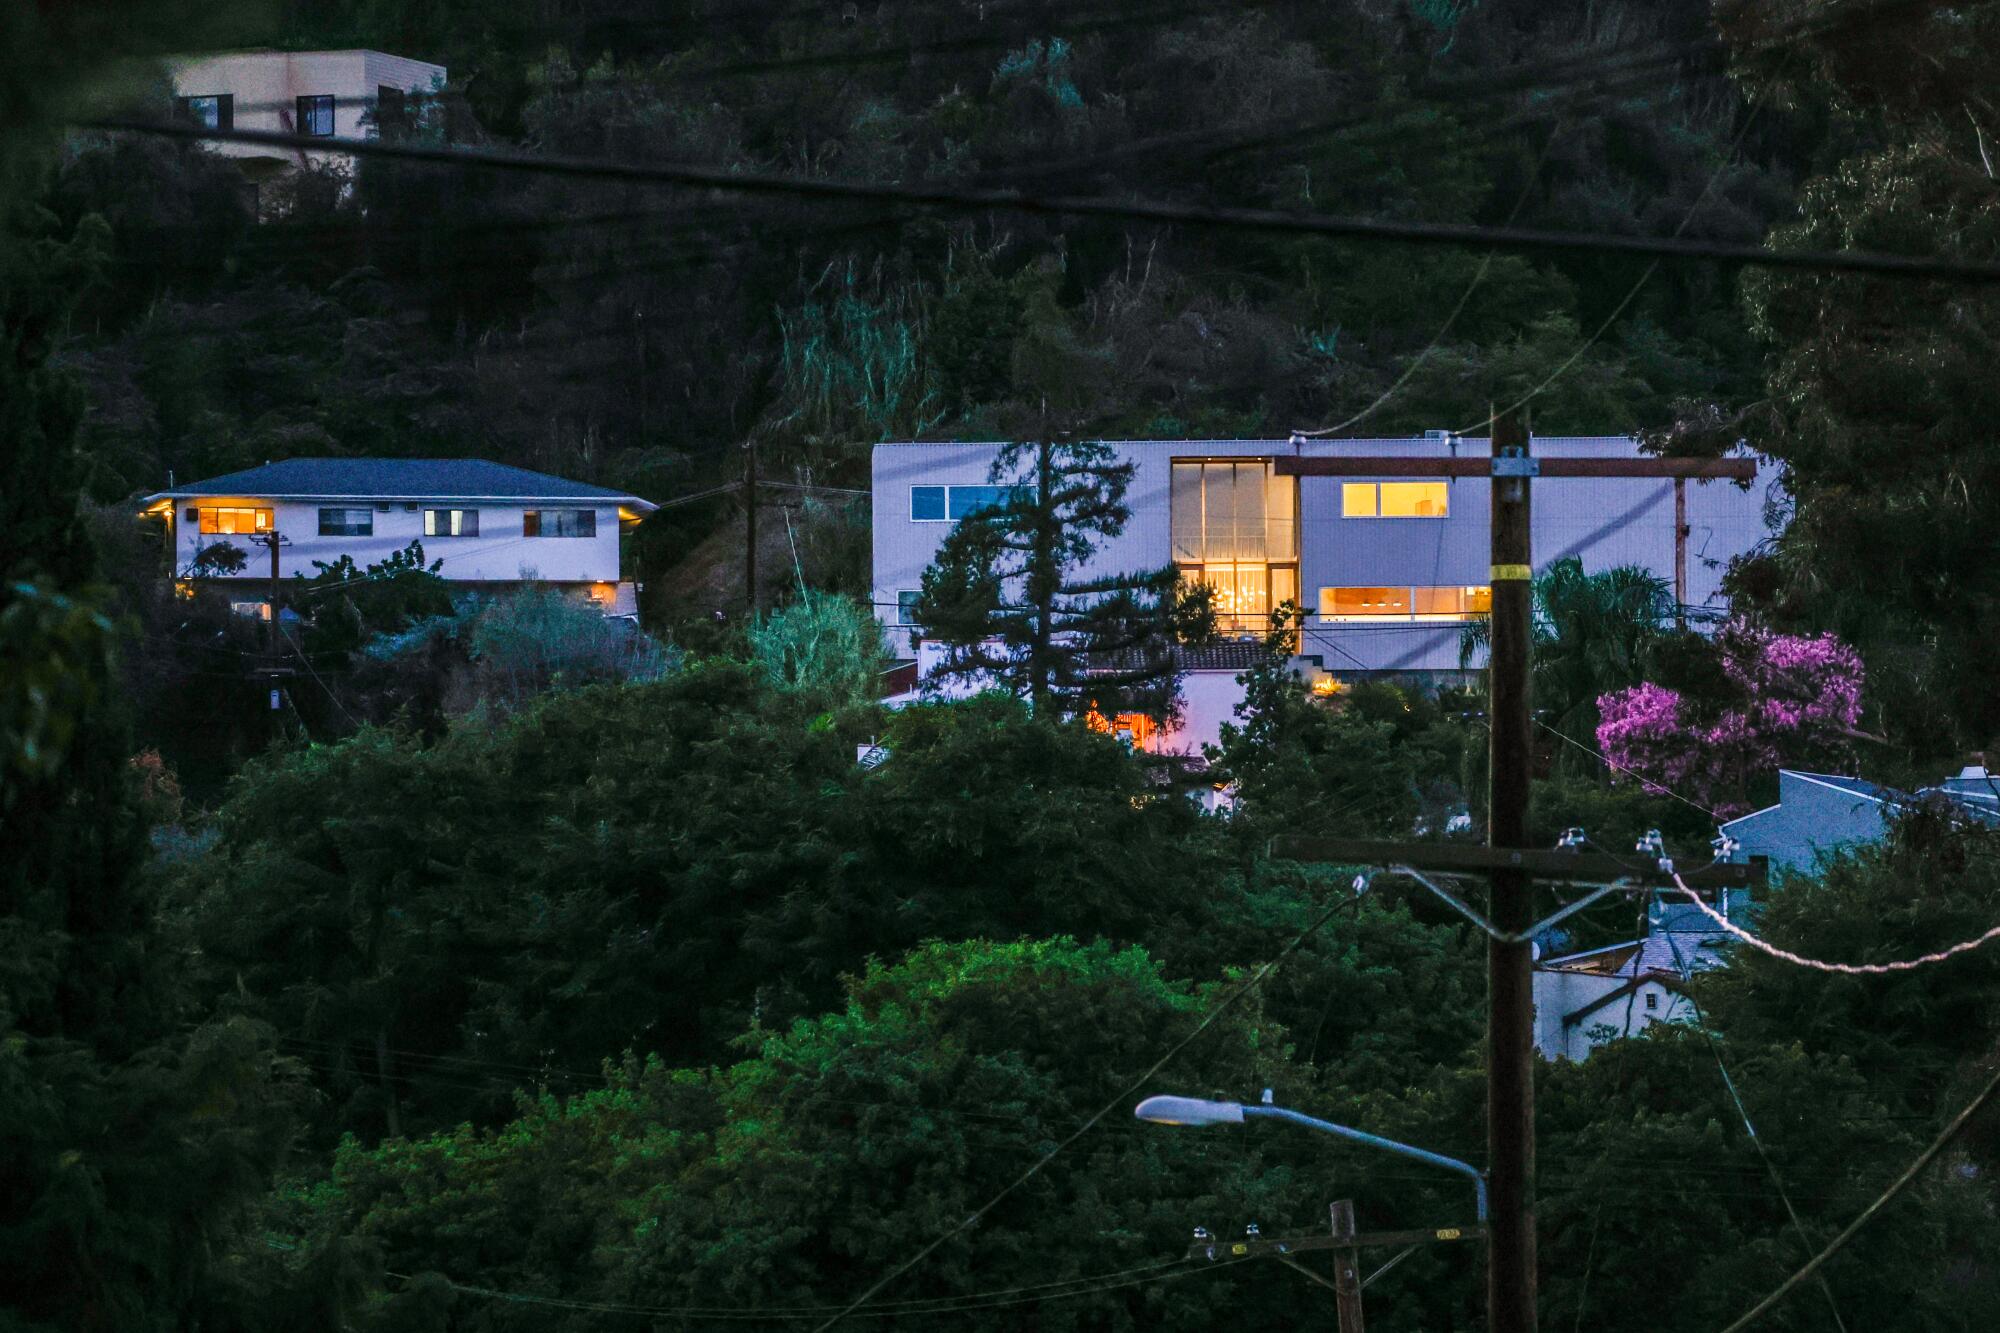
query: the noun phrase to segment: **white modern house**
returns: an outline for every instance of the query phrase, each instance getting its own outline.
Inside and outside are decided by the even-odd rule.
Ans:
[[[167,61],[179,117],[211,129],[252,130],[329,139],[373,137],[381,123],[411,115],[421,99],[440,93],[448,79],[445,66],[367,49],[298,51],[254,50],[173,57]],[[291,150],[253,144],[212,143],[215,152],[238,160],[248,179],[260,183],[290,171],[349,159],[336,151]]]
[[[1214,586],[1228,632],[1260,637],[1273,607],[1290,599],[1307,613],[1298,653],[1325,689],[1372,678],[1457,672],[1463,626],[1489,608],[1489,478],[1349,477],[1289,475],[1284,460],[1347,457],[1422,459],[1489,457],[1490,440],[1433,431],[1417,437],[1333,440],[1107,440],[1136,470],[1125,500],[1133,514],[1122,535],[1095,553],[1089,574],[1178,566],[1185,576]],[[1532,535],[1537,570],[1574,555],[1592,572],[1630,563],[1652,570],[1690,607],[1721,610],[1724,566],[1771,536],[1765,507],[1776,465],[1761,465],[1754,483],[1656,478],[1554,478],[1535,484]],[[873,595],[894,658],[915,661],[922,631],[910,615],[923,575],[955,521],[1000,497],[1006,484],[1032,480],[989,475],[1004,443],[916,443],[879,444],[873,451]],[[1145,748],[1198,752],[1191,735],[1211,736],[1241,695],[1202,681],[1201,700],[1187,699],[1187,734],[1154,736]],[[1637,440],[1622,436],[1541,437],[1531,443],[1536,457],[1629,460],[1641,457]]]
[[[625,615],[636,611],[635,586],[621,577],[620,534],[657,506],[634,495],[483,460],[297,458],[160,491],[144,499],[145,513],[163,519],[169,560],[176,577],[241,588],[260,615],[271,572],[271,542],[276,541],[280,577],[315,573],[315,563],[333,564],[346,555],[364,569],[418,542],[426,565],[440,560],[439,576],[458,586],[495,590],[532,582],[562,587],[597,602],[608,614]],[[197,558],[218,542],[234,546],[247,556],[240,572],[218,573]]]

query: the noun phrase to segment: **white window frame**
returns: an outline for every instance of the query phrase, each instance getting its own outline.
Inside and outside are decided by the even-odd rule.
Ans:
[[[428,538],[460,539],[465,538],[477,538],[479,534],[479,510],[467,508],[434,508],[426,507],[423,512],[423,535]],[[466,526],[465,518],[470,515],[470,531],[449,529],[462,529]]]
[[[1378,481],[1342,482],[1341,515],[1344,519],[1402,521],[1436,521],[1451,518],[1450,486],[1444,482],[1407,480],[1386,482]],[[1385,485],[1437,485],[1444,500],[1444,512],[1433,515],[1406,514],[1386,515],[1382,513],[1381,488]],[[1352,513],[1348,511],[1347,498],[1349,489],[1368,488],[1373,498],[1372,511],[1367,513]]]
[[[955,524],[969,515],[952,518],[952,492],[966,490],[986,490],[1032,492],[1034,488],[1030,485],[989,483],[930,483],[912,484],[910,491],[909,517],[911,522],[928,523]],[[921,490],[926,491],[933,490],[943,492],[944,504],[943,518],[923,518],[916,515],[915,495]]]

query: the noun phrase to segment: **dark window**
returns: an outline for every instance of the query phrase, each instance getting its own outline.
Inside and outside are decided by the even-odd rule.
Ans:
[[[319,536],[372,536],[374,512],[363,508],[320,508],[319,513]]]
[[[897,624],[903,626],[916,626],[918,622],[915,613],[917,604],[921,594],[919,590],[898,590],[897,595]]]
[[[380,137],[395,137],[408,131],[410,124],[408,99],[404,90],[388,85],[378,85],[374,120]]]
[[[188,123],[215,130],[226,131],[233,129],[233,94],[215,94],[176,98],[176,109],[180,118]]]
[[[463,509],[427,509],[424,518],[424,535],[428,537],[478,537],[479,510]]]
[[[1647,1010],[1652,1011],[1657,1010],[1659,997],[1656,993],[1648,992],[1645,997],[1645,1006]]]
[[[303,135],[329,137],[334,134],[334,110],[335,98],[331,95],[314,95],[297,97],[296,133]]]
[[[1035,489],[1028,486],[954,485],[950,486],[912,486],[911,491],[911,520],[916,521],[956,521],[982,511],[1001,507],[1016,499],[1031,500]]]
[[[948,517],[953,520],[962,519],[983,511],[1001,508],[1019,499],[1025,502],[1033,496],[1033,489],[1029,487],[985,486],[953,486],[949,488]]]
[[[524,510],[524,537],[574,537],[588,538],[596,536],[596,511],[589,509]]]

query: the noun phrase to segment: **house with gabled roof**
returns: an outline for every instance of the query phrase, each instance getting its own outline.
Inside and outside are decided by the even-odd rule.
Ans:
[[[168,488],[144,498],[145,513],[162,520],[170,566],[179,580],[223,586],[262,600],[273,574],[273,547],[282,578],[350,558],[363,569],[417,544],[442,579],[470,590],[501,590],[527,583],[553,585],[589,598],[614,616],[636,613],[636,589],[621,569],[620,537],[657,506],[630,493],[479,459],[295,458]],[[243,561],[212,559],[218,543],[242,552]]]
[[[1535,1048],[1547,1059],[1581,1061],[1605,1041],[1636,1035],[1655,1022],[1694,1019],[1698,1014],[1686,988],[1693,974],[1725,965],[1721,949],[1729,938],[1706,913],[1690,904],[1661,901],[1650,908],[1647,934],[1642,938],[1580,952],[1537,959],[1532,976]]]

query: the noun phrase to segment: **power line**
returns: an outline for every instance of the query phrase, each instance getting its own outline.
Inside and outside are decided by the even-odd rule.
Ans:
[[[928,1302],[900,1302],[866,1313],[861,1317],[882,1319],[913,1318],[1078,1298],[1106,1291],[1164,1282],[1228,1267],[1249,1260],[1229,1260],[1200,1266],[1184,1259],[1122,1272],[1142,1275],[1109,1281],[1081,1277],[1068,1282],[1000,1289],[964,1297],[947,1297]],[[647,1306],[517,1293],[459,1283],[447,1277],[445,1281],[455,1291],[517,1303],[580,1311],[655,1317],[692,1317],[717,1320],[762,1322],[811,1320],[833,1307],[774,1307],[765,1311],[747,1307]],[[410,1275],[388,1271],[386,1275],[404,1282],[412,1280]]]
[[[1845,975],[1884,975],[1913,971],[1925,966],[1944,962],[1955,956],[1978,948],[2000,937],[2000,924],[1990,928],[1979,936],[1918,957],[1879,964],[1852,964],[1832,963],[1810,958],[1768,943],[1719,914],[1688,887],[1677,872],[1673,876],[1675,885],[1721,930],[1767,956],[1812,970]]]
[[[1906,1170],[1844,1230],[1812,1259],[1751,1310],[1724,1329],[1722,1333],[1739,1333],[1779,1303],[1805,1280],[1818,1272],[1831,1257],[1837,1253],[1876,1215],[1912,1183],[1915,1179],[1965,1127],[1970,1121],[2000,1090],[2000,1073],[1996,1073],[1973,1099],[1940,1133]]]
[[[1719,822],[1723,822],[1719,813],[1682,795],[1661,783],[1614,762],[1601,752],[1536,718],[1534,724],[1568,744],[1598,759],[1611,769],[1636,779],[1648,789],[1669,796]]]
[[[146,134],[188,141],[238,143],[475,168],[823,200],[892,202],[962,211],[998,211],[1199,226],[1282,235],[1343,237],[1420,245],[1489,246],[1502,251],[1535,254],[1609,254],[1724,263],[1813,272],[1862,274],[1888,278],[1986,283],[2000,282],[2000,263],[1861,251],[1778,251],[1755,245],[1457,224],[1347,217],[1278,210],[1189,205],[1135,198],[1029,194],[1016,190],[832,180],[698,165],[641,165],[571,157],[540,157],[483,149],[457,149],[243,130],[219,131],[202,127],[117,119],[84,122],[86,128]]]
[[[1812,1235],[1806,1228],[1780,1175],[1775,1161],[1758,1133],[1725,1063],[1720,1046],[1708,1023],[1698,999],[1691,991],[1683,995],[1693,1009],[1697,1024],[1707,1048],[1715,1062],[1724,1087],[1743,1125],[1746,1135],[1762,1163],[1785,1208],[1787,1214],[1809,1252],[1814,1242]],[[1822,1273],[1819,1283],[1838,1333],[1848,1333],[1838,1302],[1827,1280]],[[1694,971],[1693,961],[1684,959],[1671,931],[1664,933],[1684,984],[1691,979]]]
[[[1354,894],[1337,900],[1288,943],[1280,952],[1206,1014],[1193,1030],[1173,1045],[1124,1090],[1119,1093],[971,1214],[927,1243],[917,1253],[895,1267],[839,1313],[818,1326],[817,1333],[823,1333],[866,1305],[876,1294],[947,1241],[973,1225],[1114,1110],[1122,1106],[1178,1054],[1199,1037],[1242,998],[1257,988],[1288,956],[1342,910],[1357,907],[1363,900],[1363,890],[1372,877],[1358,883]]]

